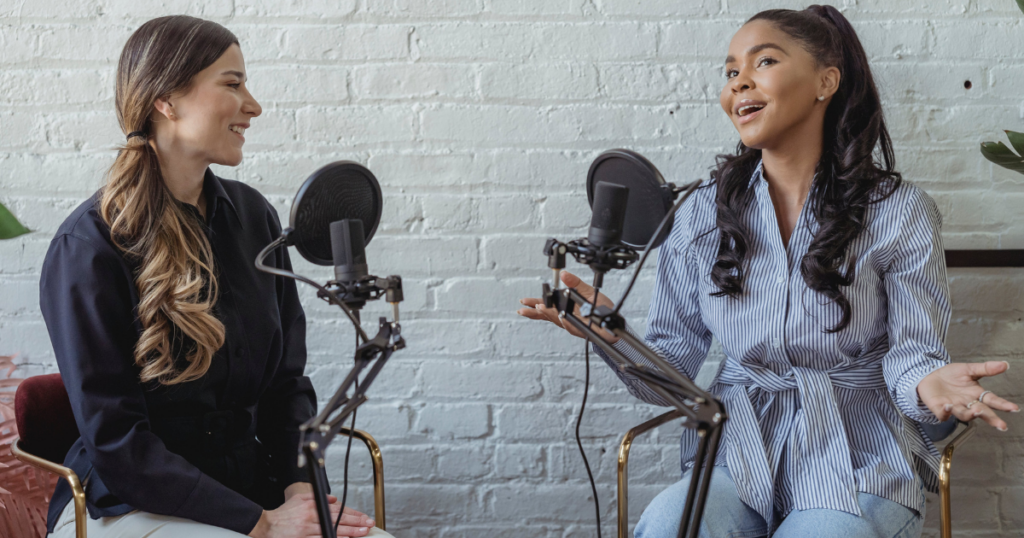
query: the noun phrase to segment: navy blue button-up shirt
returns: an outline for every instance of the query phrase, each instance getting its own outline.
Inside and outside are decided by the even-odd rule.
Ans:
[[[208,218],[204,221],[195,206],[184,205],[201,222],[213,248],[219,291],[214,313],[226,328],[225,345],[216,353],[207,374],[196,381],[170,386],[141,382],[132,352],[142,330],[136,314],[139,298],[133,275],[137,268],[112,244],[109,228],[98,212],[98,194],[78,207],[60,227],[47,252],[40,283],[40,305],[81,436],[64,461],[85,483],[88,508],[92,518],[125,514],[133,509],[185,518],[247,534],[256,525],[264,508],[273,509],[283,502],[283,488],[308,478],[297,465],[300,424],[315,414],[316,402],[311,382],[303,373],[306,361],[305,320],[294,281],[256,271],[253,262],[260,250],[280,235],[281,227],[275,211],[261,194],[243,183],[218,178],[208,170],[204,181]],[[50,531],[72,495],[67,485],[60,480],[50,505],[48,524]],[[291,269],[287,252],[280,248],[266,263]]]

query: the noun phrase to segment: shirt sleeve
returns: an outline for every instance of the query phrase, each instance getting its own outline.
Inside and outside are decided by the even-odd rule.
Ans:
[[[648,315],[645,341],[656,353],[689,379],[695,379],[706,358],[712,339],[711,331],[704,325],[699,306],[697,273],[692,260],[686,260],[690,252],[688,226],[680,224],[685,221],[681,211],[672,232],[658,254],[658,263],[655,287]],[[619,370],[615,362],[596,346],[595,350],[613,369],[634,396],[652,405],[667,406],[671,405],[638,379]],[[655,366],[640,354],[620,340],[613,346],[638,365],[657,370]],[[629,333],[635,334],[628,326]]]
[[[143,386],[139,378],[140,369],[134,363],[133,348],[138,336],[130,292],[132,284],[116,253],[100,250],[84,238],[65,234],[53,239],[43,266],[40,285],[40,305],[64,384],[68,391],[75,419],[94,470],[110,492],[123,502],[142,511],[184,518],[246,534],[253,529],[264,511],[257,504],[206,475],[179,455],[172,453],[151,430]]]
[[[293,279],[277,276],[277,290],[283,338],[283,356],[267,389],[260,398],[258,411],[257,434],[268,451],[276,475],[283,487],[299,482],[310,482],[307,469],[298,467],[300,436],[300,426],[314,416],[317,408],[315,392],[311,381],[304,373],[307,358],[306,341],[306,319],[298,295],[296,283]],[[275,265],[291,272],[292,268],[287,249],[283,248],[277,250]],[[280,233],[280,225],[272,218],[272,225],[276,227],[275,235]]]
[[[917,394],[917,386],[923,377],[949,363],[950,359],[944,343],[951,314],[950,296],[946,271],[944,250],[940,235],[941,217],[934,201],[916,187],[909,197],[892,258],[883,280],[888,299],[888,328],[889,350],[883,360],[883,373],[892,398],[900,410],[911,419],[922,423],[935,424],[939,422],[936,416],[921,402]]]

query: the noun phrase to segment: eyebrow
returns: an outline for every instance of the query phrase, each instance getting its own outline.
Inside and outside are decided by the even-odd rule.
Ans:
[[[782,53],[788,55],[788,53],[780,46],[774,43],[764,43],[751,47],[746,52],[747,55],[757,54],[756,53],[769,48],[776,49]],[[731,63],[736,61],[735,57],[731,56],[726,57],[725,64]]]
[[[230,70],[228,71],[222,72],[222,75],[232,75],[237,77],[243,80],[247,80],[247,78],[243,72]]]

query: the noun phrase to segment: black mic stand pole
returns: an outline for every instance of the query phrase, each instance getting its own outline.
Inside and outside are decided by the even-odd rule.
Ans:
[[[377,375],[394,352],[406,346],[401,334],[398,303],[404,299],[401,276],[384,277],[366,276],[350,282],[329,281],[326,287],[293,272],[265,265],[264,260],[273,250],[287,244],[290,229],[286,229],[281,237],[262,250],[254,264],[261,271],[298,280],[318,288],[318,297],[341,307],[352,322],[363,343],[356,348],[355,364],[329,402],[319,414],[300,426],[300,444],[299,467],[308,467],[322,538],[337,538],[334,522],[331,517],[327,493],[329,487],[325,466],[325,451],[343,427],[344,421],[367,399],[366,392]],[[392,305],[393,321],[380,317],[378,334],[370,340],[359,325],[359,310],[370,300],[382,297]],[[377,359],[360,382],[359,376],[373,360]],[[347,395],[354,385],[353,395]]]
[[[575,289],[553,290],[545,283],[544,288],[545,307],[556,307],[560,315],[586,336],[587,340],[594,343],[616,362],[620,371],[637,378],[681,413],[684,427],[696,430],[700,439],[693,464],[693,470],[680,523],[679,538],[697,538],[723,427],[728,417],[721,402],[686,378],[642,341],[627,331],[624,318],[606,306],[591,309],[591,304]],[[594,326],[605,328],[653,364],[657,370],[637,364],[614,347]],[[573,313],[578,305],[586,322]]]
[[[595,271],[595,288],[600,286],[606,271],[615,268],[625,268],[638,258],[636,251],[624,246],[597,247],[584,240],[562,243],[554,239],[548,239],[544,252],[549,258],[549,267],[553,270],[554,286],[543,284],[543,296],[545,307],[556,308],[561,318],[565,319],[585,335],[587,339],[602,349],[617,365],[621,372],[635,377],[679,411],[683,418],[682,425],[697,432],[699,439],[686,501],[680,523],[678,538],[697,538],[724,424],[728,418],[722,403],[681,374],[676,369],[642,341],[627,331],[625,320],[616,310],[603,305],[593,308],[591,302],[574,289],[559,289],[560,273],[565,267],[566,254],[571,254],[580,262],[590,265]],[[595,330],[595,326],[607,330],[654,365],[656,369],[639,365],[618,350],[599,332]],[[582,319],[574,313],[579,306]]]
[[[401,277],[395,276],[381,278],[370,276],[351,282],[329,282],[326,290],[319,291],[317,296],[331,303],[343,302],[352,310],[355,318],[359,320],[359,311],[368,300],[376,299],[383,295],[392,306],[394,320],[390,322],[384,316],[380,317],[378,333],[375,337],[359,345],[355,354],[355,364],[329,402],[319,414],[300,426],[301,437],[300,444],[302,456],[299,467],[308,465],[321,532],[323,538],[336,538],[336,530],[330,511],[327,493],[329,486],[326,474],[324,455],[327,447],[342,429],[347,418],[362,404],[367,400],[366,393],[377,375],[394,352],[405,347],[399,322],[398,304],[403,298]],[[364,377],[360,381],[359,374],[376,359]]]

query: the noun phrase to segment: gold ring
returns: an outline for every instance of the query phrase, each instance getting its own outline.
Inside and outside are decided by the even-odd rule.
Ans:
[[[979,400],[975,400],[966,404],[966,409],[970,409],[974,404],[979,403]]]

